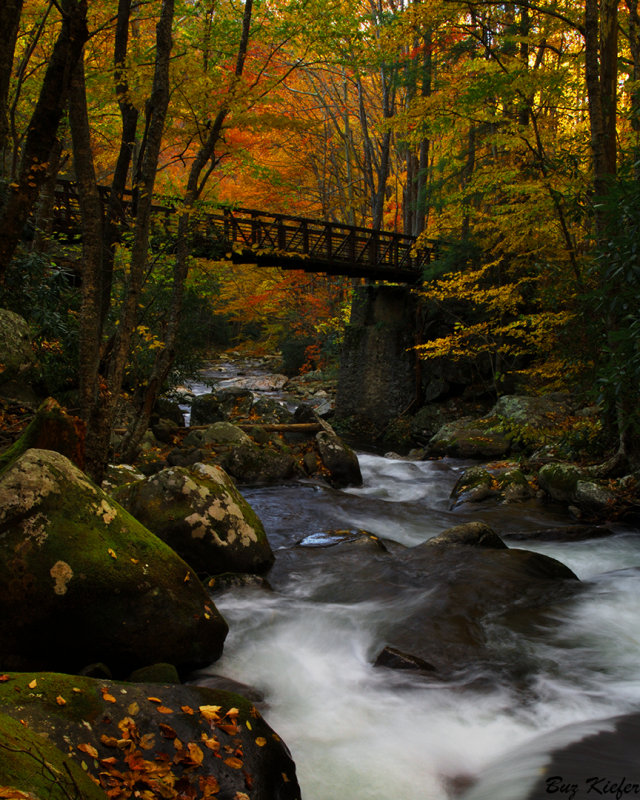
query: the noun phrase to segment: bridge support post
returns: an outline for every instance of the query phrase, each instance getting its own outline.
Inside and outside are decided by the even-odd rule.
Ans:
[[[412,348],[416,342],[416,320],[418,300],[407,286],[366,285],[355,288],[352,304],[351,320],[346,332],[341,358],[336,403],[336,417],[348,424],[351,431],[370,438],[372,433],[381,434],[388,423],[406,410],[416,399],[417,357]]]

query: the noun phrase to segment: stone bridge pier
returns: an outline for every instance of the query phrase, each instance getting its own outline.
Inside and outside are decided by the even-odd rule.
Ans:
[[[407,286],[389,285],[366,285],[355,288],[352,304],[351,320],[346,330],[341,358],[336,403],[336,417],[346,423],[353,432],[365,435],[380,434],[390,421],[420,402],[421,386],[420,368],[414,348],[419,322],[418,299]]]

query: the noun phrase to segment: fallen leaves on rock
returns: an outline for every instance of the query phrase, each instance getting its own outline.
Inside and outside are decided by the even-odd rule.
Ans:
[[[180,710],[188,718],[198,717],[199,723],[198,741],[182,741],[174,727],[164,722],[157,722],[155,732],[141,732],[135,717],[140,710],[138,703],[132,703],[127,707],[130,714],[117,721],[106,714],[102,722],[118,729],[115,735],[103,734],[99,736],[99,749],[87,742],[77,745],[77,751],[93,759],[93,768],[83,765],[96,784],[100,786],[110,800],[128,800],[133,797],[143,800],[216,800],[220,791],[218,778],[210,774],[211,762],[207,765],[206,753],[215,759],[221,774],[227,769],[240,777],[248,790],[254,782],[245,769],[243,749],[238,722],[239,709],[234,707],[224,710],[221,706],[205,705],[195,710],[189,706],[182,706]],[[146,697],[157,713],[174,713],[159,697]],[[116,702],[107,687],[101,687],[102,698],[107,702]],[[234,800],[243,800],[249,796],[240,790],[234,793]],[[262,747],[267,740],[259,736],[255,743]],[[220,740],[219,732],[226,734]]]

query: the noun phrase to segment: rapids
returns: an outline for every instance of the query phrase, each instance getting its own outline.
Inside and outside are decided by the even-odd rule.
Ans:
[[[268,579],[274,591],[249,587],[215,595],[216,604],[231,626],[223,657],[208,670],[255,687],[264,694],[266,718],[287,743],[296,762],[303,800],[447,800],[461,795],[469,800],[519,800],[548,763],[551,744],[568,743],[608,726],[600,720],[640,711],[640,538],[637,531],[619,528],[613,537],[573,543],[518,541],[516,546],[552,556],[570,567],[585,584],[578,598],[558,611],[556,622],[544,635],[518,643],[538,665],[533,686],[524,694],[507,685],[444,684],[419,676],[371,666],[384,643],[385,630],[412,602],[411,593],[379,591],[375,581],[366,581],[366,552],[357,577],[336,558],[316,562],[309,556],[324,530],[361,528],[410,548],[460,522],[478,519],[487,522],[501,535],[571,524],[564,512],[535,502],[505,506],[472,505],[451,508],[449,493],[466,464],[454,461],[412,462],[359,453],[364,486],[340,491],[308,483],[243,489],[243,494],[263,521],[277,560]],[[596,789],[569,783],[549,784],[537,797],[597,797]],[[640,784],[640,753],[637,770],[625,778]],[[612,764],[609,782],[619,778]],[[309,547],[295,547],[305,537]],[[466,791],[479,774],[480,783]]]

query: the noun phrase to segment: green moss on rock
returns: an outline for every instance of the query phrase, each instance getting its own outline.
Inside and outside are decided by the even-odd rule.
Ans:
[[[82,800],[104,800],[105,793],[93,783],[80,766],[45,737],[31,730],[19,722],[4,714],[0,714],[0,784],[3,789],[12,789],[16,791],[13,797],[17,800],[22,796],[17,792],[23,792],[26,800],[27,796],[36,800],[69,800],[69,797],[82,798]]]
[[[67,459],[56,452],[30,449],[0,476],[0,525],[5,532],[0,545],[0,658],[1,668],[78,670],[92,662],[105,662],[116,676],[129,674],[132,670],[151,663],[167,661],[184,670],[209,664],[220,656],[227,628],[198,578],[181,558],[97,487]]]
[[[134,516],[167,543],[200,573],[211,574],[226,572],[263,572],[273,563],[273,556],[262,523],[223,469],[213,465],[197,464],[190,468],[176,467],[166,469],[146,479],[115,490],[115,495]]]

